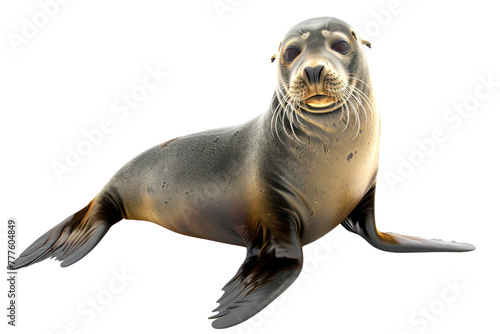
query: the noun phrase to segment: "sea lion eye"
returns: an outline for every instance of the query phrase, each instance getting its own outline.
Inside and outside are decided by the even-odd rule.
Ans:
[[[285,52],[285,60],[289,62],[291,62],[300,54],[300,50],[295,47],[288,47]]]
[[[349,47],[348,43],[344,40],[341,40],[334,42],[331,47],[333,50],[341,54],[346,55],[349,51]]]

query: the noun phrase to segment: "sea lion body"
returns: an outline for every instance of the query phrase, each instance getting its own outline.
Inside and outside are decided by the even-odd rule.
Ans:
[[[332,18],[318,18],[305,21],[292,28],[286,35],[272,61],[278,60],[277,86],[268,110],[258,117],[242,125],[200,133],[170,140],[143,153],[124,166],[86,207],[72,215],[40,237],[11,264],[10,269],[22,268],[50,257],[63,261],[60,266],[69,266],[80,260],[93,249],[112,226],[124,218],[150,221],[176,232],[191,236],[247,247],[247,256],[236,274],[224,287],[212,325],[216,328],[224,328],[239,324],[259,312],[290,286],[299,275],[303,264],[302,246],[319,238],[341,224],[348,230],[361,236],[377,249],[394,252],[469,251],[475,248],[469,244],[425,239],[378,231],[375,222],[374,203],[378,162],[380,123],[363,48],[371,44],[357,36],[353,29],[343,21]]]
[[[242,125],[209,131],[174,139],[144,152],[122,168],[104,189],[115,188],[121,198],[125,211],[124,218],[150,221],[176,232],[191,236],[244,246],[244,242],[236,232],[248,224],[255,224],[260,212],[252,217],[252,212],[261,211],[269,197],[281,197],[292,204],[300,218],[300,239],[304,245],[319,238],[341,223],[360,201],[375,181],[378,159],[379,123],[377,117],[358,136],[352,127],[341,133],[344,124],[338,120],[338,132],[320,137],[303,132],[312,139],[302,144],[282,133],[283,143],[268,131],[270,121],[269,112]],[[333,122],[340,118],[338,112],[330,115]],[[276,141],[276,145],[268,145]]]

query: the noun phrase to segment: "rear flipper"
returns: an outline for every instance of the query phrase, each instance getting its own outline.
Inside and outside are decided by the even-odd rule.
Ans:
[[[66,219],[54,227],[39,238],[18,257],[12,264],[9,269],[13,270],[28,266],[46,259],[55,257],[57,260],[62,261],[61,266],[66,267],[76,262],[85,256],[96,246],[112,225],[122,219],[122,215],[117,203],[111,195],[104,193],[103,195],[99,195],[84,208]]]
[[[384,251],[395,252],[458,252],[471,251],[475,249],[473,245],[465,243],[450,242],[434,239],[427,239],[390,233],[379,232],[376,227],[374,210],[375,196],[375,184],[358,205],[344,221],[342,225],[351,232],[359,234],[373,246]]]

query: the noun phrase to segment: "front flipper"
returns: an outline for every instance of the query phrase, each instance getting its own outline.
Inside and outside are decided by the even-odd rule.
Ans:
[[[217,301],[220,305],[212,312],[220,312],[209,319],[216,319],[211,325],[218,329],[234,326],[248,319],[258,313],[275,299],[293,283],[300,273],[302,266],[302,250],[297,230],[294,224],[286,225],[288,222],[278,222],[283,227],[270,229],[260,226],[258,241],[247,242],[247,257],[235,276],[223,287],[224,295]],[[257,236],[253,235],[252,240]]]
[[[384,251],[395,252],[458,252],[471,251],[475,249],[473,245],[465,243],[450,242],[434,239],[427,239],[390,233],[379,232],[376,227],[374,210],[375,196],[375,184],[368,192],[358,205],[344,221],[342,225],[351,232],[359,234],[373,246]]]

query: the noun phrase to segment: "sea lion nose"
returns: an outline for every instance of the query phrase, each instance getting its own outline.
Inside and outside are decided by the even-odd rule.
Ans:
[[[303,74],[304,79],[308,80],[311,85],[319,84],[320,82],[320,75],[324,67],[324,65],[318,65],[314,67],[308,66],[306,66],[303,71],[304,71],[304,76]]]

